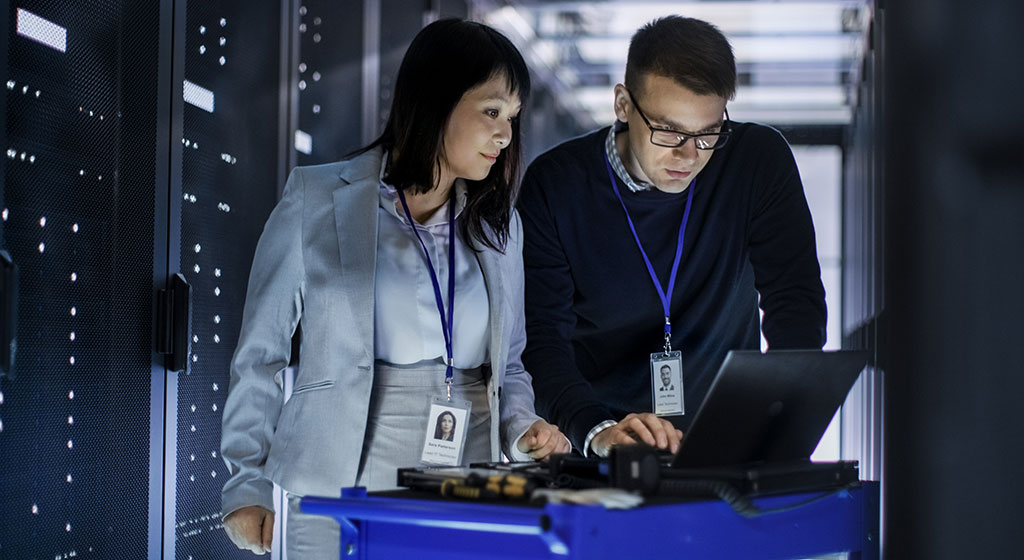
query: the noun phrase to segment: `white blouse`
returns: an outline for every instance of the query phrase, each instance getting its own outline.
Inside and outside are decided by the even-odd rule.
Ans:
[[[411,230],[395,188],[381,181],[379,192],[378,226],[375,290],[375,326],[374,347],[376,359],[394,364],[405,365],[427,360],[445,361],[447,355],[442,327],[427,263],[421,245]],[[455,260],[455,305],[453,323],[453,355],[455,367],[461,369],[476,368],[489,361],[489,301],[481,268],[475,254],[459,233],[458,219],[466,205],[466,185],[460,178],[454,183],[456,211]],[[422,224],[414,224],[427,249],[436,272],[447,316],[448,306],[448,210],[449,200]]]

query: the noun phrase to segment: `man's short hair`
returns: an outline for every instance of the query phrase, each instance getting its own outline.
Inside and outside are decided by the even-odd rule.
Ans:
[[[667,77],[700,95],[716,95],[728,100],[735,96],[737,78],[735,61],[731,46],[726,38],[716,26],[701,20],[672,15],[653,20],[638,30],[631,39],[625,74],[625,85],[633,95],[642,95],[643,75],[650,74]]]

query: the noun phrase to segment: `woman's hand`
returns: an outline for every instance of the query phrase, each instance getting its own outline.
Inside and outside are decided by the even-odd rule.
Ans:
[[[260,555],[271,551],[275,518],[274,513],[260,506],[246,506],[233,512],[226,517],[223,524],[226,532],[231,540],[239,549],[248,550]]]
[[[517,447],[520,452],[527,453],[534,459],[545,459],[553,453],[568,453],[570,449],[569,441],[560,431],[557,427],[543,420],[536,420],[517,443]]]

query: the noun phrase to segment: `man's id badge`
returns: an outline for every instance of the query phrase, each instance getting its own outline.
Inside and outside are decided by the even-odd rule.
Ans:
[[[657,416],[674,415],[680,415],[685,414],[681,355],[681,351],[651,353],[650,358],[652,397],[652,409]]]
[[[469,400],[454,399],[450,400],[441,396],[434,396],[431,400],[421,460],[424,463],[449,466],[459,466],[462,461],[464,447],[468,433],[470,413],[472,404]]]

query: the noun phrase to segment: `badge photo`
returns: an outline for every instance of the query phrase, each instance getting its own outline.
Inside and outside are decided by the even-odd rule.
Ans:
[[[458,399],[448,400],[442,397],[435,397],[431,400],[421,460],[424,463],[451,466],[457,466],[461,464],[464,447],[468,432],[468,422],[471,402]]]
[[[681,351],[671,351],[673,352],[651,354],[650,365],[651,370],[652,408],[656,415],[680,415],[685,413],[681,355]]]

